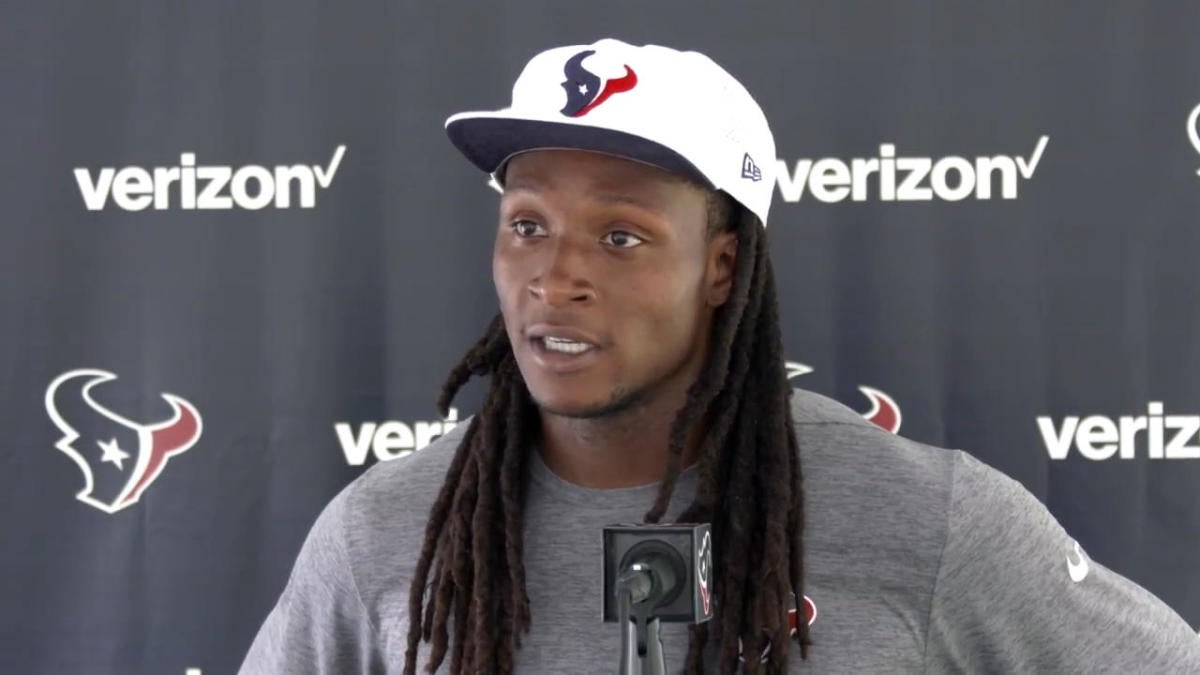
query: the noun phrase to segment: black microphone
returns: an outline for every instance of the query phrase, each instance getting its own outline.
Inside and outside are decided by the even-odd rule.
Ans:
[[[660,622],[701,623],[712,618],[711,588],[712,546],[710,527],[705,523],[666,525],[616,525],[603,528],[603,621],[619,623],[622,636],[622,649],[618,673],[656,675],[664,672],[665,661],[658,633]]]

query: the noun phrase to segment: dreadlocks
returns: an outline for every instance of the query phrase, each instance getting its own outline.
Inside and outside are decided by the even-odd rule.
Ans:
[[[683,448],[690,428],[703,420],[708,426],[699,447],[696,496],[679,518],[680,522],[710,522],[714,540],[715,620],[691,628],[685,673],[695,675],[704,672],[704,647],[715,641],[720,674],[731,675],[738,664],[739,644],[744,646],[746,674],[786,672],[787,648],[771,648],[761,664],[758,655],[770,646],[784,646],[789,642],[791,598],[803,599],[802,477],[797,444],[789,412],[790,391],[784,372],[776,293],[764,229],[756,217],[722,193],[711,193],[708,204],[709,236],[722,229],[733,229],[739,241],[731,297],[714,312],[712,344],[701,372],[671,426],[666,474],[644,521],[655,524],[664,516],[680,473]],[[527,453],[536,440],[538,414],[518,370],[501,315],[495,316],[484,335],[450,373],[436,403],[444,417],[457,391],[474,375],[491,375],[491,385],[481,411],[471,419],[432,508],[410,591],[405,675],[414,675],[420,640],[431,643],[429,673],[450,657],[450,673],[514,673],[514,655],[531,621],[523,564],[523,510]],[[797,639],[804,659],[810,642],[802,612],[798,612]],[[452,645],[448,622],[455,626]]]

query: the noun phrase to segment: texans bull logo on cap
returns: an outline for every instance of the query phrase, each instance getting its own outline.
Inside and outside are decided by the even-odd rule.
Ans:
[[[625,73],[622,77],[607,80],[601,88],[601,78],[583,66],[584,59],[596,53],[596,50],[585,50],[576,54],[567,61],[564,67],[565,82],[560,83],[567,95],[567,103],[560,113],[570,117],[581,117],[605,101],[614,94],[631,90],[638,82],[637,75],[628,65],[624,65]]]

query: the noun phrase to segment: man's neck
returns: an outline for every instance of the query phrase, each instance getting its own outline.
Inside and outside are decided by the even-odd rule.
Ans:
[[[583,487],[607,489],[646,485],[661,481],[666,469],[671,425],[678,410],[662,411],[649,406],[640,406],[614,415],[588,419],[564,417],[543,412],[541,453],[546,466],[562,479]],[[695,430],[702,425],[696,425],[684,446],[681,468],[692,465],[700,436]]]

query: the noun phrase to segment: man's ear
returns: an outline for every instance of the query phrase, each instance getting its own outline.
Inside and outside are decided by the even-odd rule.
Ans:
[[[707,280],[707,301],[710,306],[715,307],[722,305],[727,301],[731,292],[733,279],[736,266],[737,247],[738,243],[736,233],[731,230],[725,230],[714,235],[707,245],[708,255]]]

